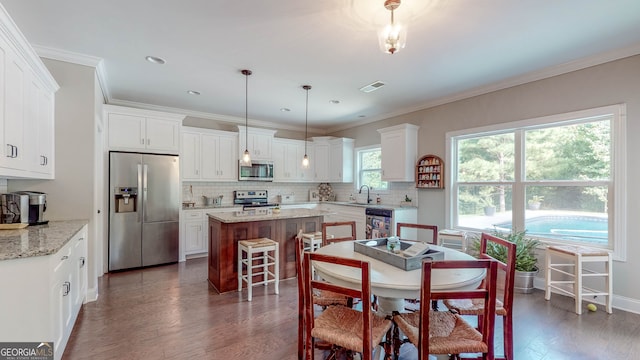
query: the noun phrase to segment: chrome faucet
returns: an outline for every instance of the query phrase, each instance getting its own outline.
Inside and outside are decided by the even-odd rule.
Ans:
[[[362,192],[362,188],[365,187],[367,188],[367,204],[371,203],[372,199],[370,197],[370,187],[367,185],[362,185],[359,190],[359,194],[363,193]]]

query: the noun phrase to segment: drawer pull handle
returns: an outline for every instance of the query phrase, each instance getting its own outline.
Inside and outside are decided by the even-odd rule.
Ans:
[[[62,256],[61,260],[66,260],[69,258],[67,257],[69,256],[65,255],[63,256]]]
[[[84,267],[86,262],[86,261],[85,257],[80,257],[80,268]]]
[[[66,281],[63,284],[64,289],[63,292],[63,296],[67,296],[70,292],[71,286],[70,282]]]

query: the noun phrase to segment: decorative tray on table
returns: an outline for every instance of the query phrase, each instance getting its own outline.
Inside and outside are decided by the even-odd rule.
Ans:
[[[407,271],[414,270],[420,268],[423,260],[427,258],[434,260],[440,260],[444,259],[444,252],[429,248],[427,244],[422,242],[404,241],[400,240],[400,250],[396,253],[387,249],[388,238],[378,238],[380,239],[360,240],[354,241],[354,251],[363,254],[394,266]],[[408,253],[415,254],[411,251],[416,249],[418,247],[417,255],[409,257]]]

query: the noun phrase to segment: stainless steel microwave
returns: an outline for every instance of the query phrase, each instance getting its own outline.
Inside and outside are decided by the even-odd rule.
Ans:
[[[253,160],[250,166],[243,165],[242,161],[240,159],[238,168],[239,172],[238,180],[243,181],[273,181],[274,172],[273,171],[273,162],[264,160]]]

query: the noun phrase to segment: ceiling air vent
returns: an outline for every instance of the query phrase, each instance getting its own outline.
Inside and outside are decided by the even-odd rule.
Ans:
[[[384,86],[385,84],[384,82],[380,81],[376,81],[359,89],[361,91],[366,93],[374,91]]]

